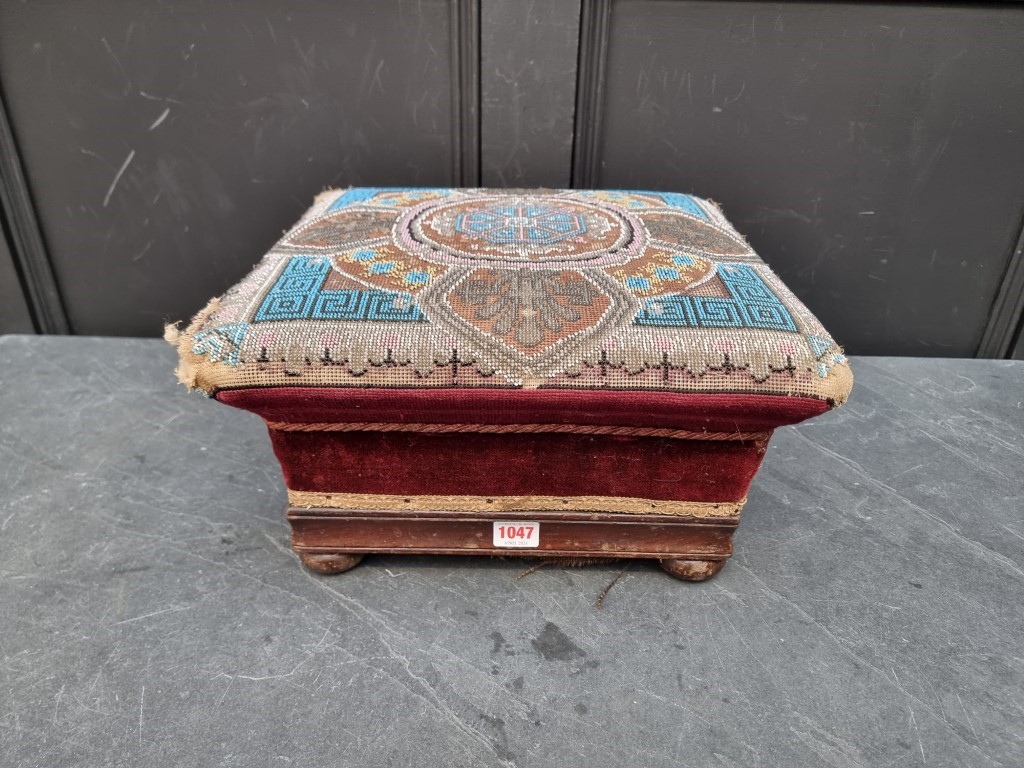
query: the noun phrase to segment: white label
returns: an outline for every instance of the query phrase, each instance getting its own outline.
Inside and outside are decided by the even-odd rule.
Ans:
[[[522,521],[494,521],[493,526],[493,546],[503,548],[535,548],[539,546],[540,532],[540,524],[536,522]]]

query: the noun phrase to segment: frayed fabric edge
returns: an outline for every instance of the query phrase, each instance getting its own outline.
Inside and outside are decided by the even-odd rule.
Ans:
[[[164,326],[164,339],[178,350],[179,363],[175,370],[178,380],[191,391],[198,389],[208,391],[208,387],[200,381],[201,375],[200,367],[192,360],[195,356],[192,351],[193,337],[213,314],[220,309],[221,297],[214,297],[193,319],[183,332],[180,328],[180,323],[169,323]]]

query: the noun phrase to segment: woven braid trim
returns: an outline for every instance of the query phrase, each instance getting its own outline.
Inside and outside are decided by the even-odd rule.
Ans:
[[[268,427],[277,431],[310,432],[326,431],[337,432],[363,431],[382,432],[410,432],[439,434],[450,433],[485,433],[508,434],[559,433],[620,436],[653,437],[713,441],[763,441],[770,437],[770,432],[724,432],[690,431],[677,429],[565,424],[449,424],[362,422],[338,423],[300,423],[267,421]]]
[[[484,496],[462,495],[414,495],[323,493],[288,490],[288,497],[290,506],[309,508],[432,511],[483,512],[547,511],[606,512],[694,517],[699,518],[724,517],[738,517],[747,499],[731,502],[699,502],[656,500],[626,497],[582,496]]]

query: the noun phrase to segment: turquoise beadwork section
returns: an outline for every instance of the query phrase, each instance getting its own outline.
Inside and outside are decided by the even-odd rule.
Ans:
[[[640,326],[710,328],[748,328],[769,330],[798,331],[793,318],[781,301],[775,296],[754,270],[743,264],[726,264],[719,267],[718,275],[730,294],[730,298],[672,295],[647,299],[633,322]]]
[[[237,366],[239,357],[239,349],[249,325],[248,323],[233,323],[197,333],[193,336],[192,353],[200,355],[208,355],[210,362],[222,362],[226,365]]]
[[[426,322],[426,318],[409,294],[376,289],[356,290],[323,289],[323,285],[331,269],[329,260],[323,257],[298,256],[291,259],[264,299],[253,318],[252,323],[272,321],[310,319],[315,320],[388,321],[393,322]]]

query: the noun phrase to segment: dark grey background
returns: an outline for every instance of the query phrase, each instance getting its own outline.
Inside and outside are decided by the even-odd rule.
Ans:
[[[323,187],[333,185],[444,185],[628,187],[685,191],[715,198],[755,247],[854,354],[1019,357],[1024,271],[1020,247],[1024,194],[1024,5],[690,2],[683,0],[422,0],[311,0],[299,4],[270,0],[233,4],[140,0],[30,3],[0,0],[0,191],[6,247],[0,250],[0,330],[156,336],[165,320],[183,319],[242,276]]]

